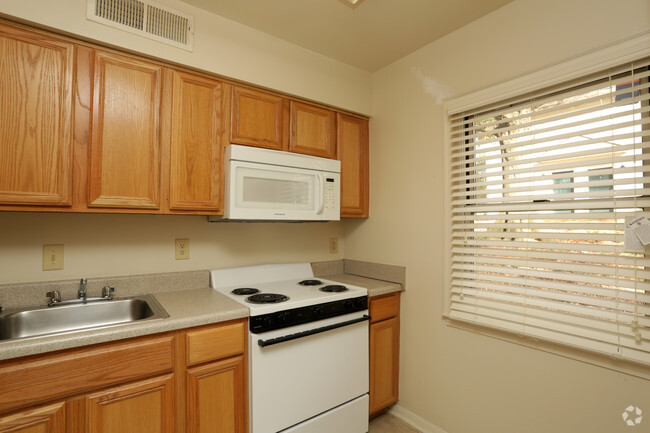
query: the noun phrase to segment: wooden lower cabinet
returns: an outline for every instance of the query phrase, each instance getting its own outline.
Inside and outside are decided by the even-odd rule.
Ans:
[[[0,362],[0,433],[247,433],[247,383],[246,318],[228,322],[132,339]],[[206,353],[208,347],[220,349]]]
[[[86,416],[88,433],[174,433],[174,397],[173,374],[145,380],[109,389],[86,396]]]
[[[383,297],[371,298],[369,311],[371,316],[370,331],[370,387],[369,391],[370,401],[370,417],[375,416],[399,400],[399,335],[400,329],[399,316],[400,292]]]
[[[245,391],[242,386],[245,382],[244,356],[238,356],[222,361],[208,364],[187,370],[187,433],[245,433]]]
[[[0,433],[66,433],[66,406],[65,401],[45,406],[28,409],[8,416],[0,416]]]

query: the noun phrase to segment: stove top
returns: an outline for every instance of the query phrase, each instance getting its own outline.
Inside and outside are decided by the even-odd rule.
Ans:
[[[210,284],[212,288],[245,305],[249,308],[251,316],[255,316],[270,313],[364,296],[367,296],[367,289],[360,287],[336,282],[321,278],[315,279],[309,263],[297,263],[253,266],[213,270],[210,274]]]

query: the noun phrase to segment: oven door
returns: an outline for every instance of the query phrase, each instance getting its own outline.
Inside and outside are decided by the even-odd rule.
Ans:
[[[368,416],[369,361],[368,356],[368,320],[361,320],[368,314],[367,310],[360,312],[260,334],[250,334],[249,343],[250,367],[250,419],[251,433],[274,433],[287,429],[292,432],[332,431],[339,433],[363,433],[367,432]],[[323,332],[310,333],[327,329]],[[301,337],[295,338],[299,332]]]

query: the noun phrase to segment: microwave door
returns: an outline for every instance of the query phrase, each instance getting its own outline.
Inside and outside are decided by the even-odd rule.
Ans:
[[[233,167],[234,173],[229,174],[234,185],[230,203],[230,218],[269,220],[274,219],[296,220],[315,219],[321,206],[323,197],[321,176],[316,171],[268,165],[253,164],[240,162]]]

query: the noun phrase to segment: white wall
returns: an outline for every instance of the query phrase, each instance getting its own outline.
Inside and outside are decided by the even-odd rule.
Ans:
[[[9,283],[98,277],[220,268],[269,263],[307,262],[342,259],[344,246],[339,222],[317,223],[208,223],[206,216],[136,215],[26,213],[0,212],[0,284]],[[43,244],[64,244],[64,270],[42,271]],[[190,258],[186,260],[174,260],[175,238],[190,238]],[[329,254],[329,241],[330,237],[339,237],[339,254]]]
[[[26,21],[89,39],[98,41],[225,76],[363,114],[368,114],[370,110],[370,74],[360,69],[344,64],[256,30],[199,9],[178,0],[157,0],[158,3],[195,16],[195,45],[193,53],[86,20],[86,0],[1,0],[0,5],[0,16]]]
[[[567,357],[449,327],[443,318],[444,196],[444,168],[442,99],[467,93],[600,47],[650,28],[650,0],[515,0],[514,2],[373,74],[373,105],[370,135],[371,141],[371,218],[366,222],[345,222],[346,258],[407,266],[407,290],[403,297],[399,412],[433,431],[440,428],[450,433],[611,433],[631,431],[622,421],[621,413],[630,403],[645,409],[642,430],[650,428],[650,381]]]

